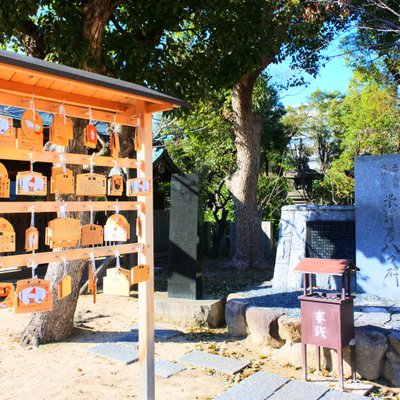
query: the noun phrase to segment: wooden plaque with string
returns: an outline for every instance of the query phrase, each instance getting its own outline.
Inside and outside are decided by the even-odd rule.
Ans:
[[[58,300],[60,300],[70,295],[72,291],[72,277],[69,275],[64,275],[62,279],[58,281],[57,286]]]
[[[47,196],[47,178],[38,172],[28,171],[18,172],[16,179],[16,195],[41,196]]]
[[[129,277],[125,273],[121,272],[122,268],[109,268],[106,275],[103,279],[103,293],[109,295],[130,296],[130,286],[131,286]]]
[[[4,165],[0,162],[0,198],[9,198],[10,196],[10,180],[8,176],[8,172]]]
[[[95,149],[97,146],[97,130],[95,126],[89,123],[86,127],[84,139],[84,146],[88,148]]]
[[[104,235],[103,228],[101,225],[93,224],[87,224],[82,226],[81,233],[81,243],[80,241],[81,246],[102,245],[104,240]]]
[[[16,131],[13,127],[13,121],[11,117],[0,115],[0,148],[16,148]]]
[[[121,175],[114,175],[108,178],[108,195],[111,196],[122,196],[123,192],[123,176]]]
[[[21,129],[17,129],[18,149],[37,150],[42,150],[43,146],[43,124],[41,118],[38,113],[33,111],[29,109],[30,110],[26,110],[22,116],[21,123]]]
[[[78,174],[76,177],[76,195],[79,196],[97,196],[95,197],[105,196],[107,191],[107,184],[106,177],[100,174],[92,173],[86,173],[84,174]]]
[[[118,133],[114,131],[111,135],[110,138],[110,149],[112,157],[118,157],[120,152],[120,142]]]
[[[94,261],[89,261],[88,268],[88,293],[93,295],[93,301],[94,305],[96,303],[97,293],[97,278],[95,274],[95,266]]]
[[[7,220],[3,218],[0,218],[0,253],[7,252],[14,252],[15,250],[15,232],[13,227],[11,223]]]
[[[130,270],[131,274],[131,284],[138,284],[138,283],[146,281],[150,279],[150,266],[148,265],[137,265]]]
[[[135,178],[127,180],[127,196],[131,197],[134,196],[142,196],[151,193],[151,183],[149,180],[140,178]]]
[[[127,220],[123,215],[119,214],[113,214],[107,219],[106,224],[104,230],[104,239],[107,243],[109,241],[113,242],[116,241],[120,241],[124,242],[130,239],[130,225]]]
[[[26,252],[30,252],[38,250],[39,246],[39,232],[37,228],[33,226],[30,226],[25,232],[25,250]]]
[[[51,143],[65,147],[68,147],[69,141],[73,139],[73,121],[69,118],[63,115],[57,114],[59,115],[54,115],[53,119],[53,123],[50,128],[49,140]]]
[[[19,313],[42,312],[51,311],[53,302],[52,293],[50,287],[50,282],[46,280],[34,278],[35,279],[30,279],[17,281],[16,292],[15,313]]]
[[[0,308],[13,308],[14,306],[15,294],[14,285],[15,284],[11,283],[0,282]]]
[[[68,247],[73,247],[77,246],[81,238],[81,227],[80,220],[71,218],[57,218],[51,221],[46,229],[46,240],[45,238],[46,245],[50,246],[51,249],[55,248]]]
[[[54,194],[73,194],[75,190],[75,181],[74,176],[72,170],[66,168],[60,167],[52,167],[51,173],[50,188],[50,192]]]

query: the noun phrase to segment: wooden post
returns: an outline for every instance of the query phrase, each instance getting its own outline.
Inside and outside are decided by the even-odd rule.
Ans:
[[[138,197],[138,201],[143,201],[145,204],[144,212],[139,210],[139,215],[142,219],[142,237],[138,240],[144,244],[144,250],[138,254],[138,258],[139,264],[145,264],[150,266],[150,280],[139,283],[139,370],[139,396],[140,400],[154,400],[155,396],[154,344],[154,265],[153,242],[153,191],[150,195]],[[152,115],[149,111],[145,113],[145,108],[143,102],[138,106],[141,128],[141,145],[140,149],[137,153],[137,160],[145,163],[144,167],[138,168],[138,177],[142,177],[152,181],[153,177],[152,156]]]

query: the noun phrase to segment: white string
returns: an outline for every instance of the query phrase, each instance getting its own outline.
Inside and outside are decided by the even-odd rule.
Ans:
[[[35,219],[34,206],[30,207],[31,214],[31,218],[30,227],[35,227]]]
[[[63,170],[63,172],[65,175],[67,171],[66,170],[65,158],[64,153],[61,153],[60,156],[60,160],[61,166]],[[64,152],[64,149],[63,150]]]
[[[136,121],[136,126],[139,127],[140,127],[141,119],[141,114],[139,114]]]
[[[30,101],[29,102],[29,107],[32,111],[33,115],[33,119],[34,121],[36,120],[36,116],[34,99],[34,96],[36,95],[32,94],[32,97]]]
[[[32,152],[29,153],[30,163],[30,171],[32,174],[33,170],[33,166],[34,162],[33,160],[33,156]]]
[[[68,275],[67,274],[67,261],[65,256],[62,257],[63,262],[64,272],[64,276]]]
[[[66,212],[67,204],[65,203],[64,205],[60,206],[60,217],[62,218],[66,218]]]
[[[91,251],[90,254],[90,262],[92,263],[93,267],[93,272],[95,276],[96,267],[95,260],[95,259],[93,251]]]
[[[28,264],[28,267],[32,268],[32,279],[35,279],[36,277],[35,272],[37,265],[33,260],[30,260]]]
[[[59,115],[63,116],[64,121],[64,125],[66,125],[66,113],[65,109],[64,102],[59,106]]]
[[[90,174],[93,174],[94,161],[94,157],[93,155],[89,158],[90,166]]]
[[[120,261],[120,253],[118,251],[114,251],[116,260],[116,271],[119,272],[121,268]]]
[[[91,106],[89,106],[89,112],[88,110],[89,118],[89,124],[92,125],[93,125],[92,112]]]
[[[91,205],[89,206],[90,212],[90,224],[94,224],[94,213],[93,206]]]
[[[118,218],[120,208],[119,205],[120,204],[116,204],[114,205],[115,211],[115,213]],[[116,200],[117,202],[119,201],[117,200]]]

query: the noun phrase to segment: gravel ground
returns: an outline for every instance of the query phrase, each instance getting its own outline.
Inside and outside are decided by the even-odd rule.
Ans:
[[[240,292],[240,297],[246,298],[252,305],[275,308],[283,308],[286,315],[293,317],[300,317],[300,303],[297,297],[303,293],[303,289],[281,288],[275,288],[269,287],[267,288],[258,288],[243,292]],[[355,307],[382,307],[386,308],[396,306],[400,306],[400,304],[393,300],[373,295],[369,295],[364,293],[356,294],[354,303]],[[329,291],[319,289],[318,291],[328,292]]]

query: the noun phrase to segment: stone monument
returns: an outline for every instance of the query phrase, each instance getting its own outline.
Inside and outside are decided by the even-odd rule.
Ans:
[[[198,261],[199,233],[198,235],[199,219],[199,204],[200,186],[198,174],[187,174],[183,176],[177,174],[172,176],[171,187],[170,226],[169,241],[168,264],[168,296],[171,297],[189,299],[200,299],[202,295],[202,275],[201,266]]]
[[[355,202],[356,236],[356,263],[360,270],[357,277],[357,283],[360,290],[369,293],[400,300],[400,168],[400,154],[371,156],[362,156],[355,159]]]

